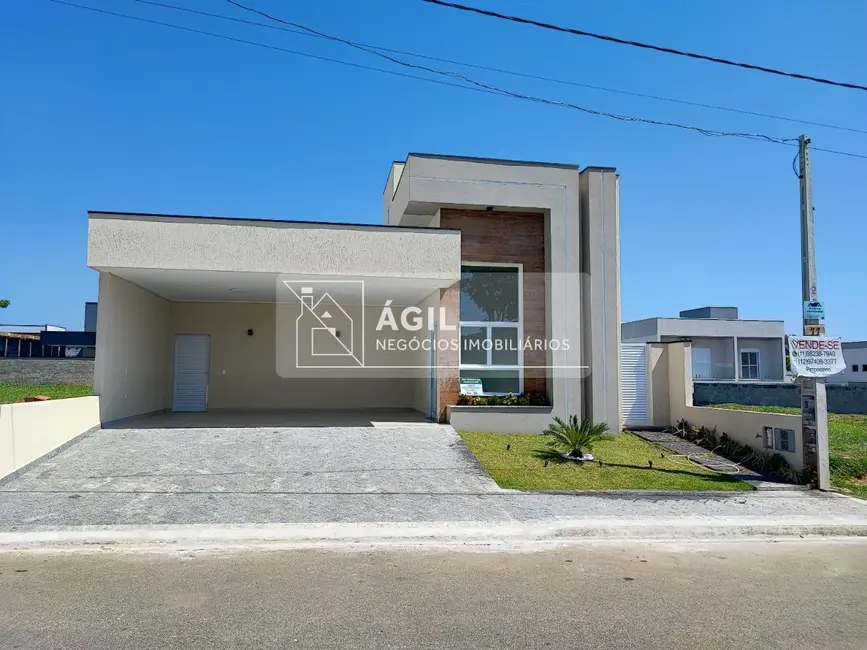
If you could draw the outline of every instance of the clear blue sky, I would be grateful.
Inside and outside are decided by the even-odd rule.
[[[87,209],[381,223],[381,195],[390,162],[410,151],[615,166],[621,174],[622,302],[624,320],[676,315],[678,310],[710,304],[737,305],[745,318],[784,318],[791,333],[800,329],[798,185],[791,166],[794,148],[727,138],[715,139],[667,128],[634,124],[327,63],[34,0],[2,0],[0,14],[0,296],[12,300],[0,322],[53,323],[80,329],[85,301],[97,298],[97,274],[85,267]],[[439,8],[414,0],[246,0],[248,4],[341,36],[373,44],[637,92],[655,94],[867,129],[867,92],[840,89],[564,35]],[[466,0],[470,3],[587,29],[861,84],[867,83],[867,2],[849,0],[820,3],[804,0],[577,3],[570,0]],[[819,290],[827,304],[829,333],[852,339],[866,339],[867,161],[815,153],[813,163]],[[479,80],[599,109],[730,130],[794,137],[806,131],[818,146],[867,154],[867,136],[463,69]],[[343,45],[144,6],[131,0],[72,0],[77,2],[379,67],[391,64]],[[170,3],[253,19],[221,0],[165,0]]]

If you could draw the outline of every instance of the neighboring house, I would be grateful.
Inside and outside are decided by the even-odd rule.
[[[383,225],[240,219],[103,212],[89,212],[88,266],[100,272],[95,385],[105,421],[158,410],[359,408],[410,407],[444,422],[458,399],[462,383],[480,382],[484,394],[537,391],[546,396],[551,407],[503,409],[512,429],[544,430],[553,415],[584,414],[617,429],[619,417],[619,180],[614,169],[430,155],[410,154],[405,161],[392,163],[383,195]],[[300,343],[316,336],[337,337],[329,352],[351,349],[357,365],[330,362],[311,370],[298,362]],[[342,310],[302,305],[286,287],[305,287],[311,282],[328,284],[328,295]],[[401,329],[391,339],[390,312]],[[313,325],[301,324],[305,308]],[[325,313],[344,324],[329,325]]]
[[[697,381],[756,381],[779,382],[784,380],[785,366],[785,329],[783,321],[739,319],[737,307],[705,307],[680,312],[679,318],[653,318],[623,323],[621,330],[622,342],[627,343],[692,340],[692,358],[693,378]]]
[[[846,370],[826,378],[826,383],[831,384],[844,384],[863,383],[867,384],[867,341],[857,341],[855,342],[843,342],[842,345],[843,356],[846,363]]]

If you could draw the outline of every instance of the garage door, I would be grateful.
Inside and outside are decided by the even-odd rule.
[[[643,344],[622,344],[621,349],[621,419],[624,427],[635,426],[650,426],[650,418],[648,400],[647,369],[647,345]]]

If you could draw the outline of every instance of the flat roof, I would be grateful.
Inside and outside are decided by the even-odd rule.
[[[621,324],[626,324],[658,320],[687,321],[703,322],[712,321],[741,322],[757,322],[780,323],[785,321],[781,319],[749,319],[739,318],[735,319],[727,318],[675,317],[651,317],[632,321],[625,321]]]
[[[122,219],[126,217],[149,219],[167,219],[215,221],[234,223],[254,224],[258,223],[268,226],[291,225],[309,225],[329,227],[362,228],[370,229],[393,230],[397,229],[414,231],[447,232],[461,232],[457,229],[416,226],[407,226],[364,223],[271,219],[238,217],[191,215],[116,211],[87,210],[89,217],[114,219],[115,218]]]
[[[575,164],[545,162],[535,161],[479,157],[451,155],[411,152],[407,154],[407,158],[412,157],[428,158],[461,161],[514,165],[541,166],[579,170],[579,166]],[[614,168],[598,167],[592,169],[605,169],[614,171]],[[406,162],[404,161],[395,161],[398,162]]]

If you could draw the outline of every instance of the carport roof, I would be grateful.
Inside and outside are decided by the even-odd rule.
[[[411,231],[428,231],[432,229],[428,227],[376,224],[352,222],[340,222],[259,218],[227,216],[193,215],[115,211],[87,210],[89,218],[104,219],[123,219],[127,218],[159,220],[163,219],[190,220],[197,220],[255,225],[260,224],[267,227],[272,227],[284,224],[288,226],[297,225],[308,225],[339,228],[385,230],[401,229]],[[438,228],[436,230],[451,232],[460,232],[456,229]]]
[[[460,278],[461,238],[459,230],[417,227],[402,228],[376,225],[177,216],[129,213],[89,213],[87,266],[112,274],[172,301],[273,301],[283,280],[297,282],[366,283],[361,285],[394,304],[416,304],[437,289],[450,286]]]

